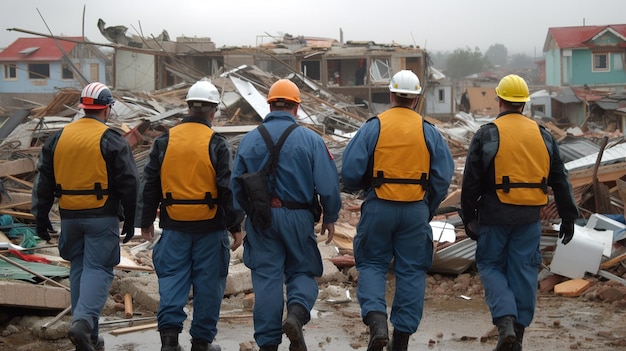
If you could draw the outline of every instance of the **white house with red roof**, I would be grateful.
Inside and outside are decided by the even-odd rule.
[[[106,57],[96,46],[87,44],[86,37],[60,37],[54,38],[38,37],[19,38],[3,50],[0,54],[0,66],[2,74],[0,82],[0,105],[9,106],[22,106],[21,100],[15,98],[40,102],[46,104],[59,89],[70,87],[80,89],[89,82],[99,81],[106,84]]]
[[[546,85],[551,86],[608,87],[622,88],[626,83],[625,57],[626,53],[626,24],[616,24],[618,25],[559,27],[549,28],[543,50],[545,54],[545,77]]]

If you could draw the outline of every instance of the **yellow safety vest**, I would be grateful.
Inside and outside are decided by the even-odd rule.
[[[212,164],[209,153],[209,144],[214,132],[210,127],[200,123],[188,122],[179,125],[170,129],[168,145],[166,150],[161,168],[162,203],[165,207],[168,215],[171,219],[179,221],[196,221],[213,219],[217,211],[217,201],[218,194],[216,178],[216,172]]]
[[[550,156],[540,130],[536,122],[520,114],[508,114],[498,118],[493,122],[497,127],[499,134],[499,147],[494,160],[496,187],[497,196],[502,203],[516,205],[537,206],[547,204],[547,181],[550,169]]]
[[[372,184],[379,199],[407,202],[419,201],[424,198],[427,188],[430,166],[430,154],[426,144],[423,128],[423,119],[418,113],[407,108],[398,107],[387,110],[378,116],[380,123],[380,131],[373,158],[373,165]]]
[[[55,195],[59,197],[59,208],[66,210],[80,210],[102,208],[108,198],[108,175],[105,161],[101,151],[100,144],[102,136],[108,128],[103,122],[89,117],[84,117],[67,125],[61,133],[54,152],[53,161],[54,174],[56,182],[56,190]]]

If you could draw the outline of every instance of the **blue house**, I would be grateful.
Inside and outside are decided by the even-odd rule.
[[[549,28],[543,50],[545,54],[545,79],[546,85],[555,87],[566,86],[621,88],[626,84],[625,56],[626,44],[626,23],[616,25],[565,27],[559,27]]]
[[[0,82],[0,106],[21,106],[23,101],[33,101],[44,104],[49,103],[51,98],[61,88],[73,88],[80,89],[89,82],[98,81],[106,82],[106,57],[97,47],[87,44],[85,38],[79,37],[37,38],[19,38],[0,53],[0,66],[2,74]]]

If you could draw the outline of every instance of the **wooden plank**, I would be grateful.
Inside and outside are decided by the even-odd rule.
[[[600,182],[605,182],[614,181],[626,175],[626,162],[612,164],[598,167],[597,180]],[[593,183],[592,182],[593,176],[593,168],[587,168],[570,172],[569,176],[572,187],[577,187]]]
[[[14,181],[24,185],[31,189],[33,188],[33,183],[24,180],[7,174],[8,175],[3,175],[6,177]]]
[[[128,327],[116,329],[109,332],[111,334],[115,336],[128,333],[132,333],[133,332],[156,328],[158,327],[158,323],[154,322],[156,323],[151,323],[143,325]]]
[[[556,295],[560,295],[564,296],[575,297],[579,296],[590,286],[591,282],[583,279],[574,279],[558,284],[554,286],[554,291]]]
[[[626,259],[626,253],[625,253],[610,259],[604,262],[600,265],[600,269],[604,269],[603,270],[611,267],[617,264]]]
[[[11,215],[12,217],[35,220],[35,216],[30,213],[21,212],[17,211],[5,210],[0,210],[0,214],[4,214]]]
[[[27,205],[31,204],[31,201],[24,201],[26,202],[12,203],[7,204],[3,205],[0,205],[0,209],[6,209],[23,206],[23,205]]]
[[[13,217],[25,219],[35,220],[35,216],[30,213],[8,210],[4,209],[0,209],[0,214],[5,214],[10,215]]]
[[[36,166],[35,161],[29,158],[21,158],[21,159],[3,162],[0,163],[0,176],[16,175],[34,172],[36,170]]]
[[[626,218],[626,181],[625,181],[621,179],[617,179],[616,182],[618,188],[618,192],[622,200],[622,204],[624,205],[624,215]]]

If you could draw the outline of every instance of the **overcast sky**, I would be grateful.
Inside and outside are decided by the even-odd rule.
[[[108,26],[124,25],[128,27],[127,35],[143,33],[144,37],[158,36],[165,29],[173,41],[178,36],[209,37],[218,47],[255,45],[272,41],[267,35],[281,37],[283,33],[339,39],[342,29],[344,41],[372,41],[383,44],[395,42],[404,45],[417,45],[433,52],[478,47],[483,54],[492,44],[503,44],[510,54],[523,53],[532,56],[541,56],[548,28],[553,27],[617,24],[626,24],[626,0],[533,0],[511,1],[477,0],[406,0],[402,1],[344,0],[287,1],[267,0],[103,0],[96,1],[59,0],[16,0],[4,4],[0,14],[0,48],[6,47],[17,38],[31,35],[8,29],[15,28],[39,33],[70,36],[81,36],[83,32],[83,9],[84,13],[84,35],[93,42],[109,43],[100,33],[97,27],[98,18],[102,18]]]

